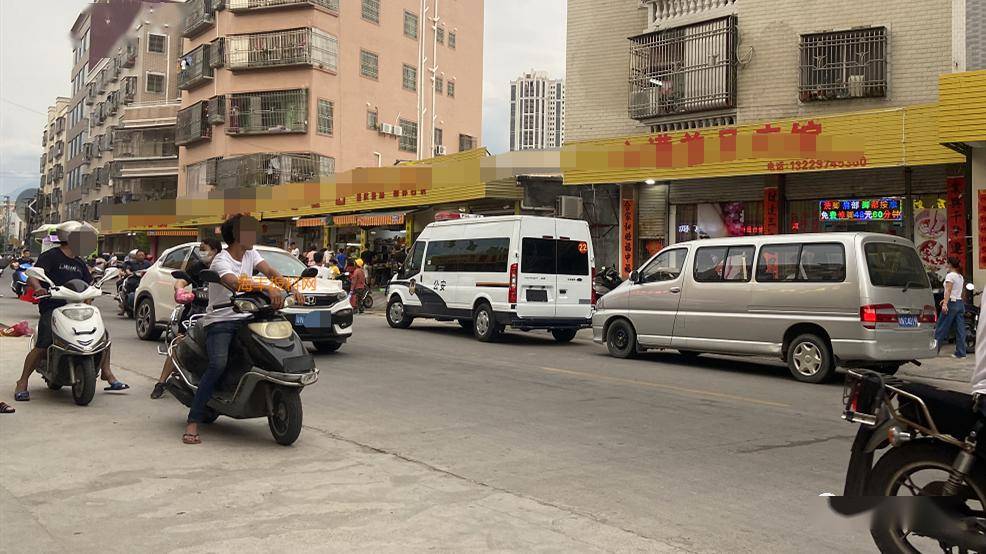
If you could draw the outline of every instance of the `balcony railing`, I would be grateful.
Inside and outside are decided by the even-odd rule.
[[[230,11],[244,11],[286,7],[307,6],[320,6],[330,11],[339,12],[339,0],[228,0],[227,4]]]
[[[178,89],[188,90],[213,79],[214,69],[210,62],[210,52],[211,44],[203,44],[182,56],[179,60]]]
[[[312,153],[300,154],[257,154],[219,159],[217,170],[217,189],[253,188],[290,183],[309,182],[319,182],[321,177],[333,174],[335,169],[334,158]]]
[[[229,96],[227,116],[225,127],[227,134],[237,135],[242,134],[258,134],[303,133],[308,131],[308,97],[306,88],[293,90],[238,94]]]
[[[629,81],[629,116],[634,119],[643,120],[673,115],[736,108],[736,18],[731,16],[699,23],[645,34],[631,38]]]
[[[188,37],[196,36],[215,23],[214,13],[215,11],[213,0],[189,0],[185,5],[186,12],[184,20],[183,36]]]
[[[335,37],[315,28],[305,28],[292,30],[246,35],[230,36],[227,40],[227,67],[232,70],[252,69],[296,65],[309,65],[329,70],[336,71],[338,63],[338,41]]]
[[[116,131],[114,145],[114,159],[118,160],[126,158],[161,158],[176,157],[178,152],[175,143],[175,130],[170,128],[139,131]]]
[[[887,30],[884,26],[835,32],[830,32],[802,35],[800,46],[800,71],[799,98],[802,102],[886,96],[888,87],[887,68]]]
[[[175,137],[175,145],[185,145],[194,143],[203,140],[211,139],[212,128],[208,122],[207,105],[205,102],[199,102],[183,110],[179,110],[177,114],[177,123]]]

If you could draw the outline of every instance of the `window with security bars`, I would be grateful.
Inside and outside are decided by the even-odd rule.
[[[227,134],[261,134],[302,133],[308,130],[308,95],[305,89],[235,94],[229,96],[225,128]]]
[[[641,120],[694,112],[733,109],[736,104],[736,53],[737,35],[736,18],[732,16],[654,32],[631,38],[628,111],[631,118]]]
[[[361,75],[375,80],[378,79],[379,73],[379,59],[378,55],[361,49],[360,54],[360,71]]]
[[[375,109],[367,111],[367,128],[371,130],[377,130],[379,126],[379,112]]]
[[[410,38],[417,39],[418,35],[419,19],[417,15],[406,10],[404,13],[404,35]]]
[[[417,151],[417,142],[418,126],[416,122],[411,122],[400,118],[399,124],[403,134],[399,137],[399,149],[402,151],[416,153]]]
[[[417,91],[417,69],[411,65],[403,64],[403,86],[404,90]]]
[[[153,33],[147,33],[147,51],[153,53],[164,53],[166,49],[167,36]]]
[[[323,99],[319,99],[318,102],[317,127],[318,134],[333,135],[333,116],[334,106],[333,102]]]
[[[440,44],[444,44],[445,40],[445,29],[441,27],[436,28],[436,41]]]
[[[361,13],[363,19],[375,23],[379,23],[380,11],[380,0],[362,0],[362,9]]]
[[[463,152],[475,149],[477,146],[475,137],[467,135],[461,134],[459,136],[459,151]]]
[[[444,91],[444,80],[442,77],[436,76],[435,79],[435,87],[434,87],[436,92],[441,93]]]
[[[447,44],[450,49],[455,49],[457,45],[457,33],[451,30],[448,34],[448,42]]]
[[[264,68],[268,67],[298,65],[310,65],[336,72],[338,64],[338,42],[337,38],[316,28],[303,28],[290,30],[227,37],[227,67],[232,70]]]
[[[455,83],[450,81],[447,84],[447,95],[454,98],[455,96]]]
[[[888,82],[887,75],[887,31],[885,26],[852,30],[802,35],[800,45],[800,70],[799,99],[804,102],[871,97],[883,97],[887,95]]]

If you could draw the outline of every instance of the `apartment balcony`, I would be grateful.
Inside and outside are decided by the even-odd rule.
[[[214,69],[210,62],[210,52],[211,44],[204,44],[194,49],[181,57],[179,61],[178,88],[184,90],[189,90],[212,80],[214,75]]]
[[[215,8],[213,0],[189,0],[185,5],[186,10],[183,29],[183,37],[190,38],[196,36],[215,24]]]
[[[227,53],[227,68],[234,71],[242,70],[303,65],[315,67],[336,72],[338,64],[338,43],[337,38],[313,27],[283,31],[233,36],[227,37],[226,49]]]
[[[177,158],[178,152],[175,142],[175,127],[170,127],[139,130],[119,130],[114,133],[114,160],[133,159]]]
[[[172,175],[150,176],[139,178],[122,178],[114,177],[114,183],[112,189],[114,203],[121,203],[144,202],[158,200],[175,199],[177,194],[177,169]]]
[[[134,179],[152,177],[177,177],[179,168],[176,155],[172,157],[116,159],[108,166],[109,174],[115,182],[119,179]]]
[[[208,121],[207,103],[200,102],[177,112],[177,122],[174,141],[176,145],[188,145],[197,142],[211,139],[212,132],[212,128]]]
[[[137,57],[137,44],[129,40],[118,57],[118,63],[120,68],[132,68],[135,66]]]
[[[173,129],[176,122],[177,113],[180,103],[172,101],[157,101],[151,102],[133,103],[125,106],[120,118],[120,128],[130,129],[169,126]]]
[[[335,173],[335,159],[312,153],[290,154],[269,154],[265,153],[219,159],[217,167],[217,189],[257,188],[291,183],[310,182],[318,183],[323,178]]]
[[[304,89],[283,91],[273,91],[254,93],[234,94],[229,97],[225,128],[228,135],[301,133],[308,132],[308,91]]]
[[[137,89],[137,80],[136,76],[129,76],[125,78],[121,87],[122,97],[123,104],[129,104],[135,100]]]
[[[650,123],[663,118],[703,112],[710,113],[734,110],[736,105],[736,51],[737,37],[736,18],[732,16],[645,34],[631,38],[628,111],[631,118]]]
[[[332,12],[339,12],[339,0],[228,0],[227,6],[230,11],[239,12],[280,8],[312,6],[321,7]]]

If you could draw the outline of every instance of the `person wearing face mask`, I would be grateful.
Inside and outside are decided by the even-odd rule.
[[[193,315],[195,295],[193,291],[187,289],[190,285],[196,287],[203,286],[199,276],[202,271],[208,269],[215,255],[222,250],[222,245],[217,239],[211,238],[202,239],[195,256],[189,264],[186,272],[192,280],[191,284],[183,279],[177,279],[174,284],[175,296],[175,302],[185,306],[181,317],[181,321],[186,321]],[[160,398],[165,392],[165,383],[174,370],[174,365],[170,354],[165,362],[158,380],[150,396],[153,400]]]

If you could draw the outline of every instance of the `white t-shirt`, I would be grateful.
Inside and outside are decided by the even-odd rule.
[[[223,250],[214,257],[209,269],[218,273],[220,277],[231,274],[239,280],[245,278],[252,278],[256,267],[263,259],[257,250],[250,249],[244,252],[242,260],[238,261],[233,258],[227,250]],[[236,313],[231,306],[215,310],[214,306],[231,302],[232,293],[225,286],[219,283],[209,283],[209,305],[206,314],[202,319],[202,325],[208,325],[220,321],[230,321],[249,318],[249,314]]]
[[[322,266],[315,266],[318,270],[317,278],[326,279],[332,279],[334,278],[331,271],[328,267]]]
[[[290,254],[296,258],[299,258],[300,256],[300,250],[299,248],[295,248],[291,250]]]
[[[964,289],[964,278],[956,272],[948,272],[944,281],[946,283],[952,283],[952,286],[949,300],[954,301],[961,300]]]

